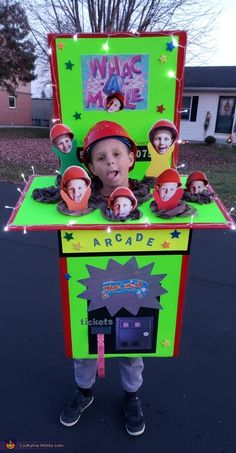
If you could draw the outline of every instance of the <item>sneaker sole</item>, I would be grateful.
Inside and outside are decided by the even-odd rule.
[[[81,413],[77,419],[73,422],[69,423],[63,421],[61,417],[60,418],[60,422],[63,426],[70,427],[75,425],[79,420],[84,410],[90,406],[94,400],[94,397],[92,397],[91,401],[87,404],[88,405],[84,407]]]
[[[133,432],[129,431],[128,427],[127,426],[126,424],[126,430],[128,434],[132,436],[136,436],[140,435],[144,432],[145,428],[145,423],[143,427],[140,431]]]

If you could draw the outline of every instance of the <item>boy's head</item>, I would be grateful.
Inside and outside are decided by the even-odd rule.
[[[82,199],[88,187],[90,187],[91,181],[87,173],[82,167],[72,166],[67,168],[63,175],[61,183],[61,188],[70,198],[72,200],[79,203]]]
[[[173,169],[168,169],[163,172],[157,177],[155,185],[156,189],[159,193],[160,197],[163,201],[167,201],[175,195],[177,188],[181,186],[181,182],[180,177],[177,171]]]
[[[129,189],[125,187],[119,187],[113,191],[109,199],[109,206],[112,210],[116,216],[123,217],[127,217],[130,213],[130,212],[136,208],[137,204],[137,200],[132,191]]]
[[[72,141],[74,137],[74,135],[70,129],[65,125],[61,123],[53,126],[50,132],[50,137],[53,144],[53,145],[57,147],[61,152],[66,154],[70,152],[72,148]]]
[[[128,187],[128,172],[134,167],[136,152],[136,145],[129,136],[127,132],[123,127],[116,123],[108,121],[101,121],[91,128],[84,140],[83,159],[84,162],[91,172],[101,180],[103,187],[103,195],[110,195],[113,190],[120,186]]]
[[[199,171],[195,171],[190,174],[187,179],[186,184],[187,189],[193,194],[198,194],[202,192],[204,190],[208,183],[208,181],[205,174],[203,172]]]
[[[154,124],[149,132],[149,139],[155,149],[159,154],[163,154],[168,151],[171,146],[177,138],[178,134],[178,132],[175,126],[171,121],[167,120],[160,120]]]
[[[124,107],[124,96],[119,92],[109,94],[106,100],[106,110],[110,113],[116,112],[122,110]]]

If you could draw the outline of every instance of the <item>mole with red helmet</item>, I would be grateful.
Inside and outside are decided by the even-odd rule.
[[[184,191],[181,187],[182,185],[178,172],[174,169],[168,168],[157,177],[155,183],[153,195],[154,199],[150,205],[151,209],[158,217],[167,218],[171,218],[176,216],[180,216],[182,217],[192,215],[197,211],[185,203],[181,199],[183,195]]]
[[[107,96],[106,101],[105,107],[106,111],[110,113],[117,112],[124,109],[124,98],[123,94],[119,92],[114,92],[116,93],[112,93]]]
[[[187,201],[195,202],[201,204],[208,204],[212,202],[213,201],[214,193],[210,191],[207,189],[208,183],[208,181],[206,175],[201,171],[193,171],[188,177],[186,183],[186,188],[184,191],[183,199]]]
[[[142,214],[137,208],[138,203],[136,198],[133,193],[129,188],[125,187],[117,187],[112,193],[109,198],[107,207],[102,209],[101,209],[103,216],[109,220],[116,221],[135,220],[140,218]]]
[[[175,142],[178,136],[178,131],[174,123],[169,120],[165,119],[164,120],[160,120],[158,121],[154,124],[149,132],[149,139],[152,144],[154,148],[158,153],[162,155],[166,153],[174,142]]]
[[[60,174],[63,174],[69,166],[74,165],[81,166],[81,163],[78,158],[77,153],[77,144],[72,131],[67,125],[61,123],[57,123],[50,129],[50,137],[52,144],[52,148],[54,152],[60,160]]]
[[[76,166],[70,166],[64,173],[62,177],[60,188],[60,192],[62,200],[58,205],[58,209],[61,213],[69,215],[82,215],[87,214],[93,210],[88,208],[88,203],[91,193],[91,180],[87,173],[83,168]]]
[[[65,125],[61,123],[58,123],[53,126],[50,132],[50,138],[54,146],[56,146],[61,152],[66,154],[70,152],[72,148],[72,141],[74,137],[74,135],[72,131]]]

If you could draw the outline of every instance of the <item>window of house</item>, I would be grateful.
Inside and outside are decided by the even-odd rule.
[[[9,96],[9,108],[15,109],[16,107],[16,97],[14,96]]]
[[[236,97],[226,96],[220,96],[219,99],[217,115],[215,131],[215,133],[220,133],[231,134],[232,130],[236,100]]]
[[[197,117],[197,113],[199,96],[183,96],[182,103],[181,120],[186,120],[192,122],[196,122]]]

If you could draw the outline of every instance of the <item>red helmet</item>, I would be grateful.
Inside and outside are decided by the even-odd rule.
[[[170,182],[174,182],[178,184],[178,188],[179,187],[182,185],[179,174],[175,169],[169,168],[168,168],[159,175],[156,180],[155,185],[155,186],[159,186],[161,184]]]
[[[177,139],[178,135],[178,131],[174,123],[169,120],[159,120],[161,121],[157,121],[152,127],[149,132],[149,140],[152,142],[154,138],[154,133],[155,135],[156,130],[161,129],[167,129],[171,131],[173,138],[173,142]]]
[[[137,206],[137,200],[133,193],[129,188],[123,187],[118,187],[112,192],[109,198],[108,204],[110,208],[112,208],[114,201],[115,198],[120,197],[126,197],[130,199],[132,203],[133,207],[132,208],[133,211]]]
[[[88,167],[89,162],[89,158],[88,158],[93,146],[99,141],[103,139],[110,138],[114,138],[119,140],[126,144],[134,154],[134,162],[135,164],[135,159],[137,150],[136,146],[134,142],[130,137],[127,131],[122,126],[117,123],[109,121],[101,121],[97,123],[90,129],[85,137],[83,147],[83,160],[84,164]],[[133,164],[129,171],[135,166]]]
[[[204,182],[205,186],[209,183],[208,182],[206,175],[203,172],[199,171],[195,171],[190,174],[187,179],[186,184],[187,188],[189,186],[191,182],[198,180],[199,180]]]
[[[112,93],[107,96],[106,103],[106,108],[108,107],[108,103],[114,98],[116,98],[120,101],[121,105],[120,111],[121,110],[124,108],[124,98],[123,94],[119,92],[114,92],[116,93]]]
[[[74,137],[74,136],[73,132],[69,129],[69,127],[61,123],[57,123],[59,124],[55,124],[50,131],[50,137],[51,141],[53,141],[58,137],[64,134],[68,134],[71,138],[71,141]]]
[[[62,177],[61,184],[61,189],[63,189],[68,181],[72,180],[73,179],[84,179],[87,185],[90,186],[91,184],[91,180],[87,173],[82,167],[76,166],[69,166],[65,171]]]

